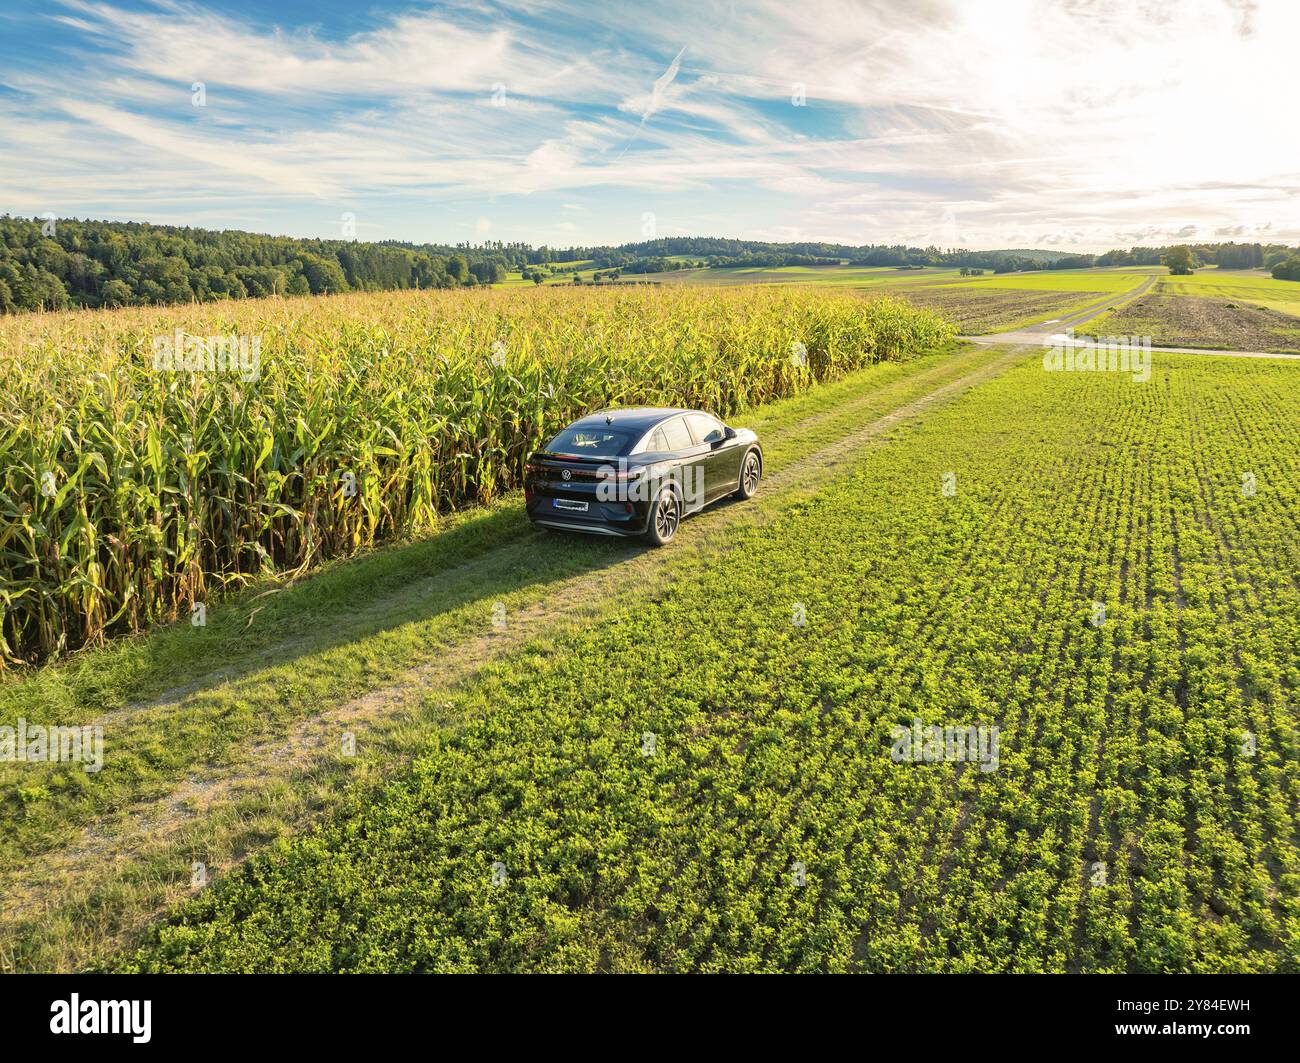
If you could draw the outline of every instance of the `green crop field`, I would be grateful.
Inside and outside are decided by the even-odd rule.
[[[1223,303],[1238,303],[1300,317],[1300,283],[1294,281],[1278,280],[1261,271],[1244,271],[1208,269],[1198,271],[1189,276],[1163,277],[1158,284],[1159,291],[1165,294],[1217,299]]]
[[[991,290],[1000,289],[1096,292],[1122,293],[1132,289],[1157,271],[1093,269],[1057,270],[995,275],[960,279],[955,286]]]
[[[1162,276],[1160,287],[1171,291],[1192,294],[1200,294],[1205,291],[1232,288],[1284,294],[1300,290],[1300,283],[1275,279],[1264,270],[1237,270],[1213,268],[1203,268],[1185,276]]]
[[[959,279],[959,270],[950,268],[899,269],[891,267],[858,267],[838,266],[735,267],[695,269],[638,275],[629,274],[623,279],[642,279],[667,284],[678,284],[719,286],[764,284],[860,287],[903,286]]]
[[[1017,355],[967,392],[857,454],[841,473],[735,534],[724,555],[706,555],[649,599],[493,665],[440,709],[445,719],[407,770],[353,797],[316,832],[275,846],[189,902],[114,967],[150,970],[1293,971],[1300,967],[1300,862],[1294,844],[1300,798],[1296,729],[1300,480],[1294,441],[1300,428],[1300,380],[1290,364],[1163,357],[1146,385],[1118,375],[1044,373],[1037,357]],[[976,763],[898,758],[898,732],[935,726],[997,728],[995,755]],[[615,550],[596,570],[614,580],[625,558]]]

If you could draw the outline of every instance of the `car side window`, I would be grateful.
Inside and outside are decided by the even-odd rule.
[[[662,428],[657,428],[650,436],[645,447],[645,451],[653,453],[669,451],[669,447]]]
[[[725,438],[725,431],[721,423],[711,416],[700,414],[688,414],[685,418],[689,424],[692,434],[698,443],[712,443],[720,441]]]
[[[676,417],[660,426],[658,431],[662,433],[666,444],[665,450],[673,451],[689,449],[694,446],[691,436],[682,417]]]

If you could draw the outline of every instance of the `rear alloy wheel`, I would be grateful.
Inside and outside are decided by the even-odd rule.
[[[645,538],[654,546],[664,546],[675,536],[681,520],[681,503],[675,491],[670,488],[665,488],[656,500]]]
[[[756,451],[751,450],[746,455],[742,465],[738,489],[735,493],[736,497],[743,499],[751,499],[758,489],[761,473],[761,461]]]

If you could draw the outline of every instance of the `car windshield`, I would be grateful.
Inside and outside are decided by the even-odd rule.
[[[614,428],[582,428],[570,427],[559,433],[546,447],[549,452],[594,457],[614,457],[625,456],[639,436]]]

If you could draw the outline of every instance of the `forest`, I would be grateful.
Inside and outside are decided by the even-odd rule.
[[[295,238],[142,223],[19,218],[0,215],[0,314],[23,310],[184,303],[265,296],[340,293],[349,291],[457,287],[500,282],[513,263],[510,251]]]

